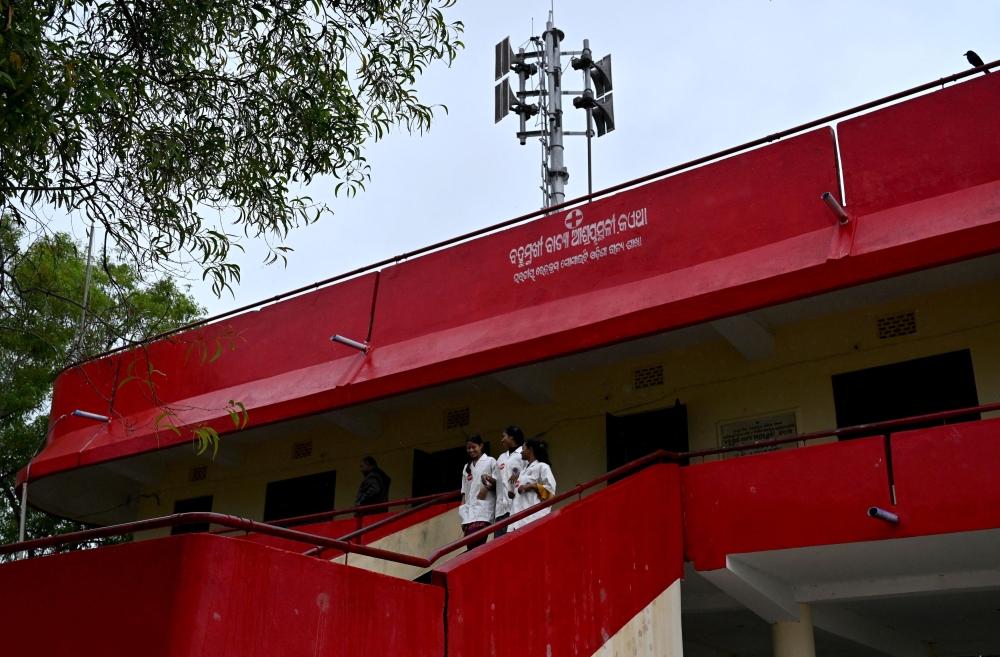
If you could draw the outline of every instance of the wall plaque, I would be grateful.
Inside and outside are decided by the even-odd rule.
[[[719,429],[721,446],[726,447],[738,446],[797,435],[796,417],[794,411],[776,415],[720,424]],[[735,453],[740,456],[778,450],[780,446],[767,446],[747,449]]]

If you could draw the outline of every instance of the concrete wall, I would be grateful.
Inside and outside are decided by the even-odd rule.
[[[676,398],[687,404],[691,450],[719,445],[719,425],[728,421],[794,411],[799,433],[834,428],[836,423],[830,375],[960,349],[971,349],[980,403],[1000,401],[1000,307],[994,301],[1000,294],[1000,281],[989,281],[773,328],[776,356],[751,363],[723,338],[689,347],[616,362],[556,378],[553,402],[534,406],[492,379],[480,379],[479,389],[383,414],[379,437],[362,438],[320,417],[266,428],[268,439],[244,447],[239,463],[224,464],[193,456],[170,467],[159,485],[144,487],[138,517],[154,517],[172,512],[174,500],[213,493],[215,511],[261,519],[267,482],[332,469],[337,470],[337,507],[350,507],[359,482],[358,459],[371,453],[392,478],[391,498],[410,497],[413,449],[430,451],[463,445],[467,433],[481,433],[497,453],[503,426],[518,423],[529,436],[543,432],[550,443],[554,469],[561,491],[605,472],[605,413],[626,414],[671,406]],[[885,341],[877,338],[875,318],[911,309],[916,313],[918,333]],[[631,384],[634,369],[653,365],[664,365],[665,385],[633,391]],[[443,430],[444,411],[468,405],[471,410],[471,425],[459,429]],[[313,456],[292,461],[292,442],[313,439]],[[190,467],[208,463],[208,478],[201,483],[188,483]]]
[[[0,596],[0,627],[6,636],[3,654],[27,657],[62,655],[97,657],[135,655],[162,657],[209,655],[220,657],[259,657],[311,655],[319,657],[354,657],[358,655],[405,655],[438,656],[444,654],[444,593],[440,588],[398,580],[243,541],[201,534],[81,551],[3,564],[0,568],[0,588],[19,594]]]
[[[456,519],[457,511],[452,510],[368,544],[372,547],[412,556],[425,557],[434,550],[462,538],[461,526]],[[360,555],[337,556],[334,561],[374,572],[409,580],[413,580],[430,570]],[[440,565],[464,552],[465,548],[443,557],[436,565]]]
[[[610,654],[680,656],[680,651],[670,649],[680,644],[680,609],[677,588],[663,596],[683,575],[682,517],[680,494],[680,468],[672,464],[656,464],[588,498],[501,537],[434,570],[433,581],[447,590],[446,653],[455,657],[546,655],[593,655],[613,640]],[[502,586],[495,586],[497,573],[516,574]],[[645,637],[641,651],[633,639]],[[655,627],[649,627],[656,611]],[[652,642],[659,650],[647,649]]]

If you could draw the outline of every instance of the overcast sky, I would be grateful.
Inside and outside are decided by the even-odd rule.
[[[595,57],[613,54],[616,131],[594,142],[594,185],[597,190],[968,68],[962,53],[972,48],[987,61],[1000,58],[1000,2],[843,0],[617,1],[555,0],[556,25],[566,33],[563,49],[580,49],[583,38],[589,38]],[[247,253],[239,259],[244,275],[235,297],[215,298],[206,284],[194,282],[193,293],[212,314],[254,301],[540,207],[539,145],[518,145],[515,116],[493,125],[494,45],[507,35],[516,46],[543,29],[550,0],[459,0],[447,17],[465,23],[465,47],[452,67],[436,66],[417,82],[422,101],[447,105],[428,134],[418,137],[399,132],[367,148],[372,177],[368,190],[353,199],[334,199],[332,179],[317,179],[309,189],[310,196],[328,202],[337,214],[292,234],[286,244],[294,248],[288,266],[262,266],[263,250],[245,241]],[[567,138],[567,162],[570,174],[567,198],[586,193],[585,142],[580,138]],[[569,106],[570,120],[582,124],[582,112]],[[573,76],[564,88],[580,88]]]

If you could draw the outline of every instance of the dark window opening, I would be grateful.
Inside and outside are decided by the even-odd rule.
[[[429,453],[421,450],[414,450],[412,486],[412,496],[416,497],[454,491],[460,488],[462,467],[470,461],[465,447],[461,446]],[[490,442],[484,442],[484,455],[490,455]]]
[[[686,406],[678,402],[673,407],[623,416],[606,414],[607,471],[610,471],[658,450],[664,450],[680,453],[689,450]],[[611,480],[613,484],[622,477],[618,477]]]
[[[213,495],[208,495],[199,497],[175,501],[173,513],[176,514],[183,513],[206,512],[211,512],[213,505]],[[190,524],[176,526],[171,529],[171,535],[175,535],[200,532],[207,532],[209,529],[209,523],[194,523]]]
[[[970,350],[961,350],[832,376],[832,382],[838,428],[924,415],[944,411],[978,406],[979,402]],[[890,430],[896,432],[981,419],[979,413],[972,413],[943,422],[939,421],[908,423]],[[878,431],[868,431],[841,437],[849,439],[886,433]]]
[[[320,473],[271,482],[267,484],[265,501],[264,522],[335,510],[336,470]]]

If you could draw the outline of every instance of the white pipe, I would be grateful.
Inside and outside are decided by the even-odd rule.
[[[25,539],[27,503],[28,481],[28,477],[30,474],[30,462],[29,462],[25,480],[22,486],[19,533],[19,538],[18,542],[24,542]]]
[[[849,222],[849,218],[846,212],[843,208],[830,192],[826,192],[821,195],[821,198],[827,205],[836,217],[841,225],[845,225]]]
[[[74,343],[74,348],[78,349],[81,347],[84,335],[89,295],[89,288],[91,283],[92,265],[92,254],[96,229],[96,225],[93,221],[89,234],[89,239],[85,272],[85,285],[83,295],[81,315]]]
[[[107,416],[89,412],[78,410],[74,410],[71,415],[85,418],[103,422],[109,422],[110,418]]]
[[[361,351],[368,354],[369,349],[369,345],[355,341],[340,335],[335,335],[330,338],[330,340]]]
[[[898,515],[877,507],[871,507],[868,511],[868,516],[870,517],[879,519],[893,524],[898,523],[899,519]]]
[[[110,418],[107,416],[80,410],[75,410],[70,413],[60,416],[48,429],[29,460],[25,473],[25,477],[22,487],[21,503],[19,527],[19,537],[18,542],[25,542],[27,508],[28,500],[28,488],[30,476],[30,469],[33,460],[41,450],[50,434],[59,422],[64,419],[69,415],[105,422],[110,422]]]

